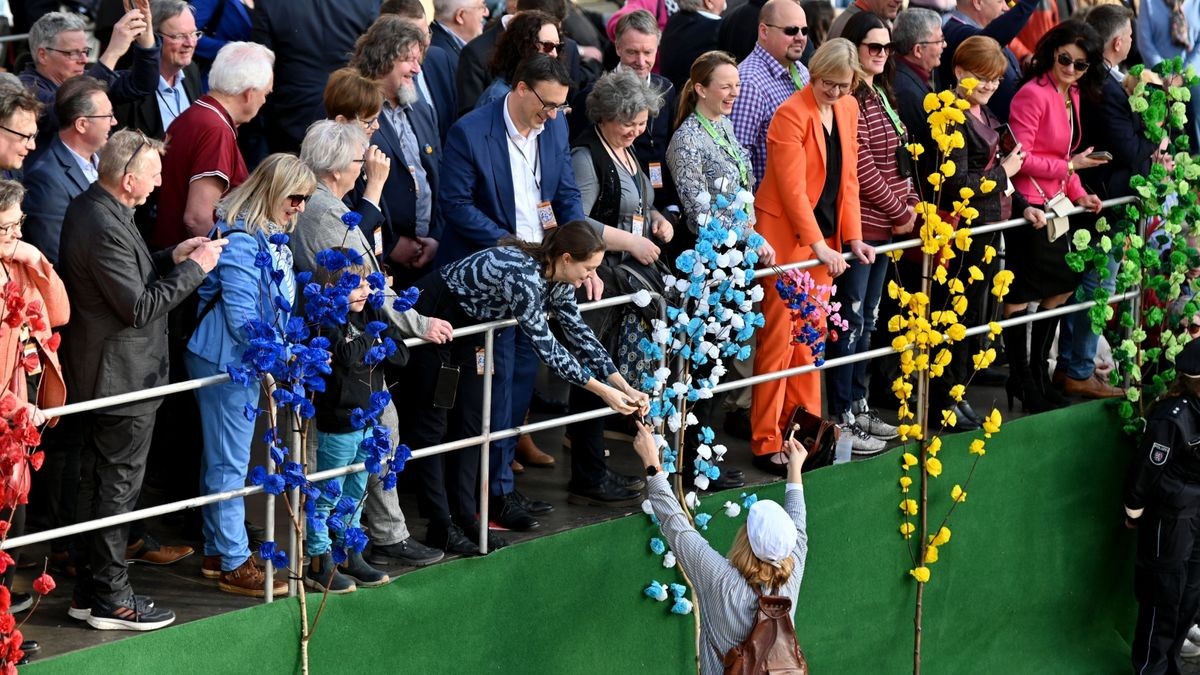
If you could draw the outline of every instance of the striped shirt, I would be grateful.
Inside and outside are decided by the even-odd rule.
[[[758,597],[738,570],[720,553],[715,550],[687,519],[669,485],[667,475],[661,472],[647,479],[649,500],[671,550],[695,587],[701,612],[701,632],[700,645],[701,675],[719,674],[723,672],[721,660],[725,653],[745,640],[753,626],[758,607]],[[786,487],[784,508],[794,521],[798,534],[795,548],[791,554],[795,561],[794,573],[778,593],[791,599],[793,622],[807,554],[806,509],[802,485],[789,483]]]
[[[494,247],[477,252],[443,267],[439,272],[467,315],[481,322],[516,318],[519,327],[530,339],[541,360],[568,382],[583,387],[593,376],[603,380],[616,371],[613,362],[592,331],[583,321],[576,303],[576,289],[567,283],[549,281],[543,277],[541,268],[531,256],[514,247]],[[557,319],[564,339],[573,349],[578,358],[566,349],[551,333],[549,321],[551,313]]]
[[[862,238],[866,241],[889,241],[892,237],[891,227],[904,225],[912,216],[916,197],[910,180],[899,175],[896,158],[897,151],[900,146],[900,137],[885,109],[878,93],[872,90],[858,96],[860,106],[858,128],[858,167],[862,220]]]
[[[776,109],[797,90],[788,70],[773,57],[760,45],[756,44],[753,50],[738,67],[741,85],[740,93],[734,102],[730,117],[734,131],[740,145],[749,150],[753,171],[755,188],[761,182],[766,168],[767,131]],[[806,86],[810,79],[809,70],[797,60],[794,64],[802,81]]]

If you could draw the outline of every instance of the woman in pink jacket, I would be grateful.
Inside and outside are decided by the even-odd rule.
[[[1101,199],[1085,191],[1075,171],[1104,163],[1091,155],[1096,148],[1080,148],[1079,105],[1097,98],[1102,79],[1101,42],[1095,30],[1081,21],[1065,21],[1047,32],[1038,43],[1026,80],[1012,100],[1009,125],[1026,156],[1019,172],[1011,180],[1031,206],[1046,211],[1047,223],[1025,225],[1005,231],[1007,267],[1015,276],[1004,306],[1005,318],[1026,315],[1029,302],[1036,301],[1042,309],[1052,309],[1065,303],[1078,286],[1079,278],[1064,262],[1072,238],[1065,221],[1054,217],[1055,207],[1062,211],[1073,204],[1098,213]],[[1020,399],[1025,409],[1034,412],[1060,407],[1067,402],[1051,386],[1048,370],[1048,353],[1058,325],[1058,317],[1004,329],[1004,341],[1009,360],[1010,376],[1006,386],[1010,403],[1013,397]]]

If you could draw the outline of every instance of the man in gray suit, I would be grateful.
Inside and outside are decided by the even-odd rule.
[[[100,157],[98,180],[69,204],[63,223],[59,268],[73,305],[73,316],[63,340],[62,357],[71,402],[137,391],[168,382],[167,313],[195,289],[215,266],[225,241],[191,238],[170,249],[151,254],[134,224],[133,212],[161,182],[161,143],[128,129],[112,136]],[[128,513],[135,505],[141,488],[158,399],[109,408],[87,415],[79,508],[81,521]],[[125,560],[128,525],[97,531],[82,542],[72,615],[101,630],[154,630],[174,622],[174,613],[132,593]]]

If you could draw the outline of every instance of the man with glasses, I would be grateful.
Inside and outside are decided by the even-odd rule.
[[[247,42],[230,42],[218,54],[209,75],[210,93],[198,99],[167,128],[167,139],[170,149],[163,162],[163,186],[159,193],[155,224],[149,237],[150,245],[155,248],[171,246],[190,237],[207,235],[215,224],[214,209],[220,197],[246,180],[249,173],[237,141],[237,127],[254,119],[272,89],[274,54],[261,45]]]
[[[86,24],[82,17],[64,12],[52,12],[44,15],[33,24],[28,37],[32,61],[20,75],[21,80],[43,104],[42,115],[38,121],[37,144],[40,149],[33,151],[34,158],[47,148],[58,130],[59,122],[54,113],[55,91],[68,79],[85,73],[105,83],[108,87],[109,99],[115,103],[134,102],[153,95],[158,75],[159,47],[150,26],[152,18],[147,0],[139,0],[138,6],[125,14],[115,25],[108,47],[96,63],[88,66],[91,50],[87,43]],[[132,66],[130,70],[114,71],[118,61],[132,48]]]
[[[923,105],[925,94],[942,90],[942,84],[937,74],[946,45],[940,15],[930,9],[910,8],[898,14],[892,33],[892,44],[896,67],[892,83],[900,117],[911,139],[931,151],[934,147]],[[917,160],[917,177],[925,177],[934,172],[938,152],[924,152]]]
[[[162,139],[171,123],[191,105],[203,93],[200,69],[193,61],[200,35],[191,9],[184,0],[152,0],[153,29],[162,41],[157,90],[154,95],[116,106],[116,115],[123,128],[139,129],[152,138]]]
[[[0,178],[22,181],[21,169],[28,155],[36,145],[36,139],[38,131],[37,120],[43,106],[30,90],[18,83],[0,82]]]
[[[1000,44],[1009,64],[998,89],[988,103],[988,107],[1001,122],[1007,123],[1011,101],[1017,90],[1022,71],[1017,57],[1008,46],[1026,25],[1041,0],[1017,0],[1010,10],[1007,0],[958,0],[956,10],[949,15],[942,28],[946,42],[945,52],[952,55],[961,43],[971,36],[980,35],[994,39]],[[952,59],[945,59],[940,68],[939,82],[954,83]]]
[[[58,268],[72,300],[72,320],[64,335],[61,353],[71,403],[164,385],[168,370],[167,313],[186,298],[215,266],[224,242],[197,237],[152,255],[133,223],[133,210],[160,184],[162,143],[126,129],[113,135],[101,154],[97,180],[70,203],[64,221]],[[126,513],[134,508],[142,486],[158,400],[149,400],[86,414],[79,508],[81,522]],[[126,556],[129,525],[104,529],[81,538],[75,592],[70,614],[98,629],[148,631],[170,625],[176,616],[144,596],[134,596],[128,576]]]

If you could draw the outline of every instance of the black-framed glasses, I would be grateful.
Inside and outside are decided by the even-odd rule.
[[[378,114],[373,117],[366,119],[356,118],[355,121],[361,125],[366,130],[377,129],[379,124],[379,116]]]
[[[201,31],[197,30],[192,32],[180,33],[173,34],[155,33],[164,39],[169,39],[176,42],[182,42],[190,38],[195,41],[197,41],[205,34]]]
[[[1056,57],[1057,63],[1064,67],[1073,67],[1076,72],[1081,73],[1086,72],[1090,66],[1089,62],[1085,60],[1075,60],[1067,52],[1060,52]]]
[[[920,41],[915,44],[919,45],[941,45],[945,46],[947,44],[947,40],[943,37],[943,38],[936,40]]]
[[[289,195],[285,198],[289,201],[291,208],[299,208],[302,204],[306,205],[312,197],[312,193],[307,194],[295,194]]]
[[[542,105],[542,112],[549,113],[553,112],[565,114],[571,112],[571,107],[567,103],[557,104],[547,103],[538,93],[533,87],[528,87]]]
[[[793,37],[800,35],[807,36],[809,30],[807,26],[782,26],[766,23],[763,24],[769,27],[776,29],[782,32],[785,36]]]
[[[149,144],[149,140],[144,133],[139,130],[138,133],[140,139],[139,143],[124,165],[122,171],[122,176],[130,173],[130,167],[135,160],[146,146]]]
[[[26,220],[27,216],[26,214],[22,214],[17,220],[7,223],[0,223],[0,236],[9,234],[14,228],[19,230],[22,229],[23,225]]]
[[[36,139],[36,132],[29,134],[25,134],[17,131],[6,126],[0,125],[0,130],[2,130],[12,134],[18,137],[27,145],[35,143]]]
[[[870,56],[876,56],[889,54],[892,50],[892,43],[863,43],[861,46],[866,48]]]
[[[78,60],[90,58],[92,51],[90,47],[74,50],[65,50],[49,47],[45,47],[49,51],[56,52],[64,55],[73,60]]]
[[[88,119],[108,119],[114,121],[117,119],[114,113],[110,113],[106,114],[88,115],[82,115],[78,117]]]
[[[354,159],[353,158],[352,163],[358,163],[362,165],[360,168],[359,175],[365,178],[366,174],[366,157]]]
[[[543,53],[547,55],[556,55],[562,52],[566,45],[562,42],[542,41],[538,41],[536,44],[537,48]]]
[[[839,83],[819,78],[817,81],[821,84],[824,89],[836,95],[841,95],[847,93],[849,93],[853,86],[853,83]]]

